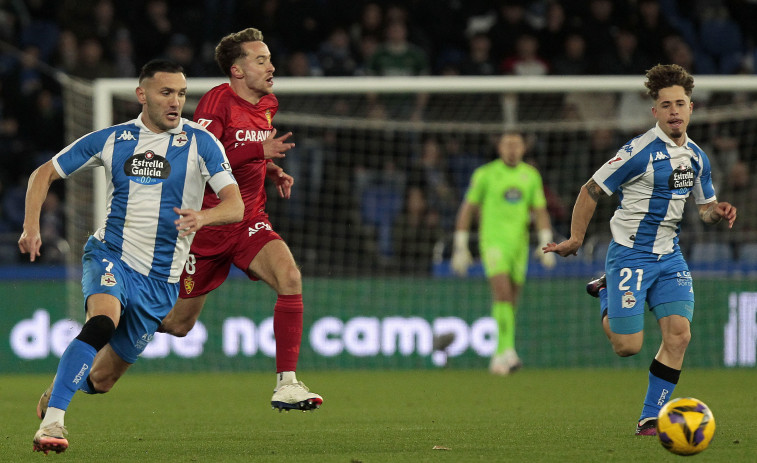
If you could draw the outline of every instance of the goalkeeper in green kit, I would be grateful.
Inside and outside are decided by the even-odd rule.
[[[534,166],[521,162],[527,147],[521,133],[507,132],[500,137],[497,147],[499,158],[477,168],[472,175],[469,187],[457,215],[451,264],[453,271],[464,277],[473,261],[469,248],[469,233],[475,217],[479,218],[479,247],[484,268],[492,293],[492,315],[498,326],[498,343],[489,366],[491,374],[507,375],[518,369],[522,364],[516,352],[514,340],[516,303],[527,273],[529,250],[529,230],[532,214],[539,243],[536,254],[545,268],[552,268],[556,263],[552,253],[541,253],[541,247],[552,241],[552,231],[541,176]]]

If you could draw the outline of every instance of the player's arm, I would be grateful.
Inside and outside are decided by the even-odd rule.
[[[34,262],[39,255],[42,242],[40,231],[40,218],[42,205],[46,198],[51,184],[56,180],[62,178],[56,170],[51,160],[37,168],[30,176],[25,201],[25,215],[22,234],[19,239],[18,244],[21,253],[30,253],[30,262]]]
[[[479,214],[479,206],[464,199],[458,211],[453,239],[453,250],[450,263],[453,271],[457,274],[463,276],[467,274],[468,269],[473,262],[473,259],[469,247],[469,241],[470,231],[474,218]]]
[[[294,181],[293,177],[285,172],[281,167],[271,161],[266,163],[266,176],[274,183],[279,194],[283,198],[287,199],[291,196],[291,191]]]
[[[533,209],[534,225],[537,233],[538,241],[538,245],[535,254],[537,258],[539,258],[543,266],[547,268],[552,268],[556,264],[554,254],[548,253],[541,251],[546,246],[553,241],[553,235],[550,217],[546,207]]]
[[[699,215],[702,221],[707,224],[716,224],[725,218],[728,222],[728,227],[732,228],[737,216],[737,209],[728,202],[722,202],[712,201],[708,203],[699,205]]]
[[[181,230],[180,237],[184,237],[192,233],[196,232],[204,226],[223,225],[238,222],[242,220],[244,213],[244,204],[237,184],[233,183],[225,186],[217,193],[220,200],[219,204],[212,208],[198,211],[191,209],[180,209],[174,206],[174,210],[180,217],[175,222],[177,230]]]
[[[564,257],[571,255],[576,255],[578,250],[583,243],[588,226],[595,211],[597,203],[600,197],[606,194],[593,178],[582,186],[573,209],[571,224],[571,237],[560,243],[550,243],[542,249],[545,252],[554,252]]]

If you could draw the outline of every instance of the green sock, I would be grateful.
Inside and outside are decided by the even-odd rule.
[[[492,317],[496,320],[498,327],[498,343],[496,353],[498,355],[503,353],[509,349],[514,349],[515,321],[515,311],[512,303],[508,302],[495,302],[492,307]]]

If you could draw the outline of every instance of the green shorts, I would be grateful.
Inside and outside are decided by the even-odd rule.
[[[525,282],[528,266],[528,259],[529,249],[528,244],[522,245],[514,245],[506,243],[496,244],[482,243],[480,250],[484,269],[486,277],[490,278],[495,275],[504,274],[508,274],[515,283],[521,285]]]

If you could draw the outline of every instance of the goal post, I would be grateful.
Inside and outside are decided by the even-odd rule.
[[[474,168],[495,157],[495,141],[505,129],[524,132],[529,146],[525,160],[540,169],[548,195],[549,210],[557,237],[569,234],[571,208],[581,185],[626,142],[654,125],[643,76],[429,77],[392,77],[274,78],[279,107],[273,123],[280,134],[291,131],[296,146],[277,162],[296,179],[291,198],[283,201],[269,185],[267,210],[275,230],[285,239],[302,270],[306,310],[301,363],[308,368],[422,367],[444,363],[432,343],[435,335],[451,331],[458,335],[446,352],[458,367],[484,366],[495,336],[489,316],[490,291],[478,264],[466,280],[450,276],[448,262],[454,218]],[[616,360],[604,354],[607,342],[596,326],[596,301],[584,293],[584,282],[602,272],[610,228],[607,223],[617,205],[615,198],[600,203],[579,256],[558,260],[557,268],[547,271],[532,257],[519,305],[516,345],[526,364],[538,367],[617,366]],[[205,344],[205,361],[219,369],[246,368],[248,356],[266,361],[257,363],[262,370],[271,366],[271,314],[276,295],[264,284],[251,284],[234,269],[229,280],[209,297],[194,341],[157,336],[147,356],[157,359],[144,368],[167,368],[163,360],[190,355],[182,342]],[[693,348],[704,366],[719,364],[719,351],[737,341],[727,334],[740,332],[728,317],[729,299],[754,278],[754,268],[739,260],[738,242],[750,240],[746,232],[703,226],[695,211],[687,210],[680,242],[697,276],[697,306],[712,308],[698,326],[709,338]],[[695,76],[694,111],[688,133],[712,158],[717,192],[727,186],[729,167],[742,160],[757,168],[757,78],[750,76]],[[135,98],[136,79],[99,79],[90,84],[74,81],[65,84],[66,114],[76,114],[67,130],[70,141],[93,130],[135,118],[140,109]],[[105,220],[105,187],[102,175],[74,177],[67,182],[67,219],[73,264],[80,262],[83,239]],[[190,118],[201,96],[226,78],[189,78],[184,117]],[[188,360],[168,369],[199,368]],[[649,356],[622,364],[643,367]],[[476,240],[471,239],[471,250],[477,257]]]

